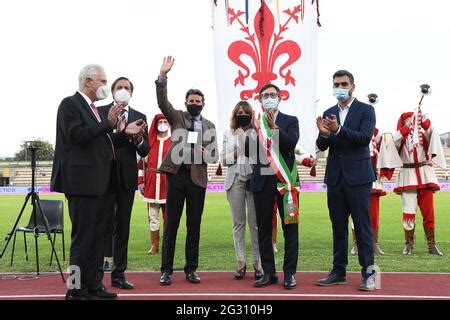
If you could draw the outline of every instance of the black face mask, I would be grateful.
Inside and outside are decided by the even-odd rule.
[[[188,111],[190,115],[194,117],[199,115],[200,114],[202,110],[202,106],[201,105],[193,104],[188,104],[187,107],[187,111]]]
[[[251,119],[250,115],[246,114],[237,114],[236,117],[236,122],[239,128],[240,127],[246,127],[250,124],[251,120]]]

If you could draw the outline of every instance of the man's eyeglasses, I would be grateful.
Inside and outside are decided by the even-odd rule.
[[[278,93],[264,93],[263,95],[262,93],[262,98],[265,99],[270,98],[268,97],[272,98],[276,98],[278,97]]]

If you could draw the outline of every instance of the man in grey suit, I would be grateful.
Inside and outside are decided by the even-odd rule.
[[[187,90],[185,104],[188,111],[176,110],[168,100],[167,93],[167,75],[174,63],[174,59],[170,56],[165,58],[161,67],[159,76],[156,82],[156,89],[158,105],[171,126],[173,142],[159,169],[162,172],[167,174],[167,193],[166,224],[163,237],[162,260],[160,285],[170,285],[172,281],[173,264],[177,232],[185,200],[187,205],[186,216],[187,234],[185,248],[186,262],[184,268],[186,280],[192,283],[200,283],[200,278],[196,270],[198,266],[199,244],[201,218],[203,211],[207,181],[207,163],[215,163],[218,159],[218,155],[216,133],[214,124],[202,116],[201,112],[204,106],[204,95],[200,90],[194,89]]]

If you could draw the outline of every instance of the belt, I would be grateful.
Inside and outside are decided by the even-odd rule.
[[[425,161],[422,162],[414,163],[403,164],[402,168],[417,168],[422,167],[427,165],[427,162]]]
[[[146,171],[153,172],[159,172],[158,169],[154,168],[146,168]]]

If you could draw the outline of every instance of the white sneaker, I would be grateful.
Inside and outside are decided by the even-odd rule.
[[[411,246],[407,245],[406,244],[403,250],[403,255],[411,255],[413,251],[413,248]]]
[[[373,277],[371,277],[367,279],[363,279],[363,280],[359,287],[359,290],[364,291],[372,291],[376,289],[375,280]]]

